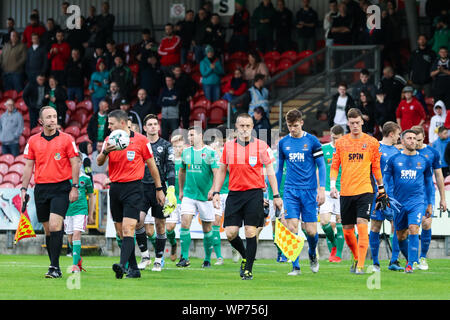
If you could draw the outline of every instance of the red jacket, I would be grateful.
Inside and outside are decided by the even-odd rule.
[[[426,119],[426,115],[422,105],[417,99],[413,97],[411,102],[407,103],[406,99],[402,100],[399,105],[396,112],[396,119],[400,119],[401,127],[402,131],[409,129],[413,126],[418,125],[422,119],[424,120]]]
[[[49,53],[48,54],[48,59],[51,60],[51,70],[54,71],[63,71],[71,55],[71,49],[68,43],[64,42],[60,44],[57,43],[53,44]],[[52,52],[53,51],[51,50],[55,48],[59,51],[56,53]]]
[[[43,26],[39,25],[35,27],[28,25],[25,29],[23,33],[23,37],[22,42],[26,44],[28,49],[29,48],[32,46],[32,35],[33,33],[37,33],[41,39],[42,35],[46,32],[46,30]]]
[[[161,58],[160,62],[162,66],[169,66],[181,63],[180,62],[181,40],[179,36],[174,35],[171,39],[167,37],[162,39],[158,50],[158,54],[162,57]]]
[[[239,90],[235,90],[233,94],[235,96],[240,96],[245,93],[247,89],[247,84],[244,80],[238,89]],[[231,83],[232,79],[230,79],[225,85],[223,89],[224,93],[228,93],[231,89],[232,91]]]

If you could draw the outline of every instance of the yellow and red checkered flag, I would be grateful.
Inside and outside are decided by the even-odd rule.
[[[303,248],[305,239],[293,233],[285,226],[280,222],[280,219],[276,219],[275,228],[275,242],[286,257],[292,261],[295,261],[300,254]]]
[[[32,237],[36,237],[36,235],[34,231],[28,215],[26,210],[26,206],[29,199],[29,195],[27,193],[25,200],[22,204],[21,214],[17,229],[15,235],[14,243],[17,244],[17,242],[23,239]],[[17,206],[15,202],[14,204]],[[16,200],[18,199],[13,199]]]

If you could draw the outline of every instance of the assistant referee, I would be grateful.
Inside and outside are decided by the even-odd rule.
[[[122,240],[120,259],[120,264],[113,264],[113,270],[116,274],[116,278],[121,279],[126,271],[125,266],[128,261],[129,265],[127,273],[127,278],[140,278],[140,272],[137,265],[135,254],[134,233],[144,198],[142,180],[144,176],[145,164],[148,166],[150,173],[154,180],[156,188],[156,199],[161,206],[164,206],[165,201],[165,197],[161,183],[159,172],[154,160],[151,144],[146,137],[141,134],[131,131],[128,127],[128,117],[127,113],[121,110],[114,110],[108,114],[108,126],[111,132],[119,129],[127,132],[130,138],[130,142],[127,148],[117,151],[116,146],[108,144],[109,137],[106,138],[101,152],[97,158],[97,165],[102,166],[109,157],[109,176],[111,181],[110,190],[110,209],[117,233]]]
[[[220,192],[228,169],[229,172],[229,193],[226,203],[224,221],[224,225],[227,237],[230,243],[242,256],[240,275],[243,280],[253,280],[252,269],[257,249],[257,227],[264,227],[263,191],[265,184],[263,166],[265,166],[270,185],[274,194],[274,206],[280,210],[282,209],[282,201],[278,191],[278,187],[272,163],[275,161],[272,150],[265,142],[252,136],[253,120],[246,112],[237,117],[236,124],[237,138],[232,141],[225,143],[216,180],[213,189],[213,202],[216,209],[220,209]],[[245,248],[242,240],[237,233],[244,222],[247,248]]]
[[[63,241],[63,222],[70,203],[78,199],[78,187],[80,164],[77,149],[73,138],[69,135],[57,130],[58,118],[56,110],[49,106],[44,106],[39,113],[39,122],[43,127],[43,132],[33,135],[29,140],[24,151],[26,162],[23,173],[22,180],[21,196],[24,201],[33,170],[35,165],[35,186],[34,193],[37,217],[39,222],[43,225],[46,237],[46,244],[48,255],[50,259],[50,265],[46,274],[45,278],[61,278],[62,274],[59,264],[59,258]],[[72,186],[69,179],[73,181]]]

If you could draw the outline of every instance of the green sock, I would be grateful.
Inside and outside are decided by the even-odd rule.
[[[156,232],[154,232],[151,236],[147,236],[148,240],[152,243],[153,248],[156,248]]]
[[[191,236],[190,231],[191,230],[182,228],[181,227],[180,232],[181,253],[182,258],[188,260],[189,256],[190,242],[191,244]]]
[[[342,253],[345,241],[343,233],[343,227],[341,223],[337,223],[336,226],[337,233],[336,234],[336,243],[337,251],[336,256],[340,258],[342,258]]]
[[[331,251],[333,247],[333,245],[327,237],[326,236],[326,240],[329,251],[331,252]]]
[[[167,239],[169,242],[171,246],[175,246],[177,243],[175,230],[167,231],[166,229],[166,233]]]
[[[322,226],[322,228],[324,232],[326,235],[327,239],[331,244],[332,247],[330,248],[336,247],[336,241],[334,232],[332,227],[330,223],[327,224]],[[331,252],[331,249],[330,250]]]
[[[211,232],[204,233],[203,243],[205,252],[205,259],[203,260],[210,262],[211,260],[211,256],[213,248],[213,244],[214,238],[213,240],[214,234],[213,236],[213,231],[209,231]]]
[[[283,252],[281,250],[276,243],[274,242],[275,245],[277,249],[277,253],[280,254]],[[275,242],[275,234],[275,233],[273,233],[273,238]]]
[[[220,230],[220,226],[214,226],[212,227],[213,239],[213,243],[214,251],[216,255],[217,258],[223,258],[221,254],[221,245]]]
[[[74,240],[73,243],[73,265],[77,265],[81,258],[81,240]]]
[[[391,247],[392,249],[393,247],[393,240],[394,234],[392,234],[389,236]]]

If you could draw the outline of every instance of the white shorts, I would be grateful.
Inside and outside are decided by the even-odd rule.
[[[214,211],[215,215],[222,216],[224,213],[225,212],[226,200],[228,196],[228,194],[220,194],[220,209],[216,209],[214,206]]]
[[[275,209],[273,204],[273,200],[269,200],[269,216],[271,220],[271,221],[275,221],[276,220],[275,213]],[[284,207],[283,207],[280,213],[280,218],[284,211]]]
[[[85,215],[77,215],[73,216],[66,216],[64,220],[64,229],[66,234],[71,235],[76,231],[85,232],[87,223],[87,218],[89,218]]]
[[[170,216],[166,218],[166,223],[174,223],[176,224],[181,222],[181,218],[180,214],[181,210],[181,204],[177,204],[176,208],[175,209],[171,214]],[[155,220],[151,213],[151,209],[152,211],[151,207],[146,215],[144,222],[144,224],[155,224]]]
[[[192,199],[185,197],[183,197],[181,205],[181,215],[194,215],[198,212],[201,221],[210,222],[215,222],[215,216],[214,207],[211,201],[201,201]]]
[[[329,191],[325,191],[325,200],[324,204],[320,206],[319,214],[323,214],[328,213],[332,213],[332,215],[340,215],[340,199],[338,198],[336,199],[331,197]]]

